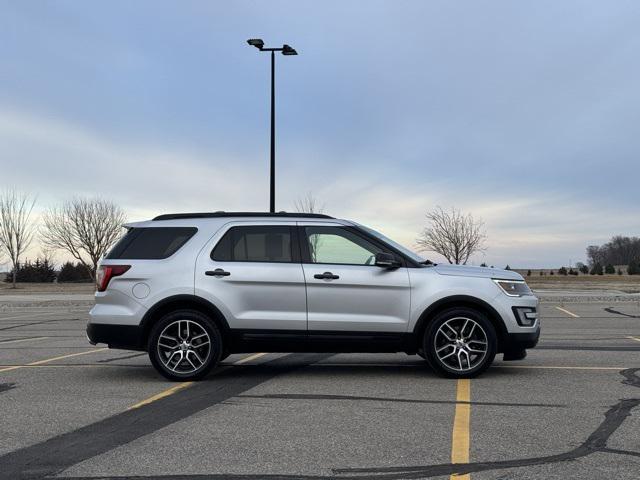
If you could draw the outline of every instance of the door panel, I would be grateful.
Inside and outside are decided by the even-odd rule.
[[[303,264],[304,273],[307,286],[308,330],[392,332],[405,332],[408,324],[410,304],[408,271],[404,267],[393,270],[388,270],[373,266],[367,266],[316,264]],[[316,279],[313,275],[331,272],[337,279]]]
[[[210,246],[201,252],[196,265],[195,293],[209,299],[223,310],[232,329],[290,330],[307,330],[305,281],[302,267],[293,251],[297,249],[293,228],[282,224],[258,225],[231,225],[213,239]],[[273,228],[265,233],[261,227]]]
[[[385,252],[384,248],[347,227],[326,225],[301,225],[300,236],[305,256],[303,266],[307,290],[308,330],[315,331],[394,332],[403,333],[407,330],[410,312],[410,286],[407,268],[384,269],[373,265],[375,253]]]

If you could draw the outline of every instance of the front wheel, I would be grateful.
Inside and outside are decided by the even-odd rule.
[[[423,350],[430,365],[439,375],[451,378],[472,378],[485,371],[492,363],[496,353],[497,345],[497,338],[494,326],[483,314],[475,310],[467,308],[452,308],[441,313],[429,324],[425,332],[423,343]]]
[[[182,310],[169,313],[159,320],[152,328],[148,344],[148,352],[150,359],[156,370],[169,380],[180,381],[196,380],[205,376],[218,362],[222,351],[222,339],[219,331],[215,324],[205,315],[197,311],[189,310]]]

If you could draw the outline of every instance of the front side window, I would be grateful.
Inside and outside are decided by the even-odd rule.
[[[292,262],[291,229],[287,226],[238,226],[229,229],[215,247],[210,255],[213,261],[259,262]]]
[[[340,264],[363,265],[373,265],[375,262],[375,254],[384,251],[364,238],[344,228],[338,227],[305,227],[306,235],[310,256],[312,263]]]

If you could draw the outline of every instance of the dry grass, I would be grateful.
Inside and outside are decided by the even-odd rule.
[[[95,292],[95,287],[93,283],[64,283],[60,284],[52,283],[18,283],[16,289],[12,289],[12,284],[4,282],[0,282],[0,295],[46,294],[53,293],[80,294],[91,294]]]
[[[528,284],[533,288],[546,289],[594,290],[617,290],[629,293],[640,293],[640,276],[618,275],[580,275],[576,276],[570,275],[565,276],[561,275],[549,275],[541,276],[535,273],[527,277],[525,271],[523,275]]]

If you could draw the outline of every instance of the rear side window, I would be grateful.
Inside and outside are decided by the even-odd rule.
[[[291,229],[287,226],[244,226],[242,227],[233,227],[228,230],[212,251],[211,256],[212,260],[219,261],[264,262],[292,262]]]
[[[164,259],[169,257],[177,251],[197,232],[197,228],[193,227],[154,227],[150,228],[131,228],[125,235],[113,248],[106,257],[108,259]]]

